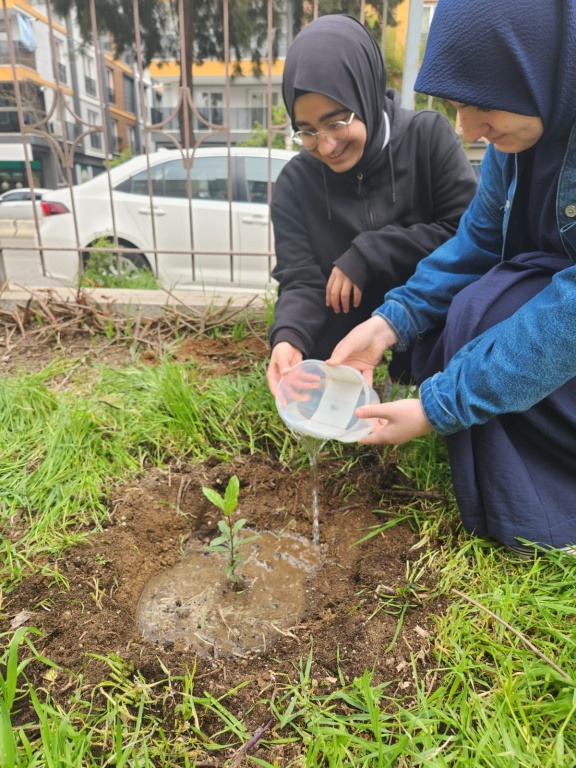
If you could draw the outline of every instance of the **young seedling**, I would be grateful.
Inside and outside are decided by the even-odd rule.
[[[239,487],[239,478],[235,475],[230,478],[223,496],[212,488],[202,487],[203,494],[216,506],[222,511],[224,517],[217,523],[221,534],[210,542],[209,547],[212,551],[224,553],[227,557],[226,575],[233,587],[237,590],[239,585],[237,571],[243,563],[239,551],[241,546],[253,541],[257,536],[239,538],[239,534],[247,522],[244,517],[231,524],[231,518],[238,505]]]

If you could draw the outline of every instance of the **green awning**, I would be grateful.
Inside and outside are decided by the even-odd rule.
[[[26,170],[26,163],[23,161],[0,161],[0,170]],[[36,170],[41,170],[41,162],[37,160],[31,160],[30,165],[31,169]]]

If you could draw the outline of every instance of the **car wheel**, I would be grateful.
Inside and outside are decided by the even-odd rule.
[[[85,272],[89,267],[91,261],[93,265],[97,264],[111,275],[119,275],[118,267],[120,267],[120,273],[128,277],[142,271],[152,272],[151,266],[147,258],[141,253],[128,253],[122,252],[122,248],[134,248],[135,246],[127,241],[118,240],[118,244],[120,253],[104,251],[100,252],[92,251],[83,253],[83,267]],[[111,238],[101,238],[88,245],[91,249],[100,247],[109,249],[115,246]]]
[[[110,238],[100,238],[89,245],[96,250],[83,252],[83,271],[79,283],[80,287],[158,289],[159,285],[148,261],[143,254],[126,252],[124,249],[135,247],[127,241],[119,241],[116,247]]]

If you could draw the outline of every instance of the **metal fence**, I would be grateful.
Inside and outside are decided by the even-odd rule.
[[[266,11],[267,41],[261,50],[262,74],[238,76],[230,51],[229,0],[222,0],[222,60],[217,63],[221,75],[216,88],[192,81],[187,42],[183,33],[179,36],[176,62],[157,61],[145,66],[138,0],[133,0],[134,41],[133,54],[114,57],[114,42],[99,27],[95,0],[87,2],[90,31],[82,35],[74,19],[57,17],[50,1],[30,3],[2,0],[0,59],[12,74],[0,86],[0,189],[49,187],[40,203],[0,202],[0,285],[17,280],[25,258],[37,265],[39,275],[73,285],[82,277],[91,254],[113,254],[116,269],[148,268],[168,288],[214,285],[260,289],[269,288],[275,252],[268,210],[275,179],[291,152],[289,124],[279,117],[281,64],[272,54],[274,3],[268,0]],[[185,0],[176,0],[173,30],[185,30]],[[290,13],[283,19],[284,49],[290,41]],[[233,96],[243,90],[253,101],[239,106]],[[262,145],[255,148],[238,148],[241,139]],[[313,18],[318,15],[317,0],[312,7]],[[170,104],[160,97],[169,90]],[[364,1],[360,3],[360,21],[364,15]],[[172,79],[163,77],[163,71],[172,72]],[[133,156],[126,163],[122,153]]]

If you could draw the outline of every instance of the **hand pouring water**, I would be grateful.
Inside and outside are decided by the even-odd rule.
[[[334,439],[344,442],[355,442],[372,431],[377,419],[358,419],[354,414],[356,408],[362,405],[379,403],[379,397],[358,371],[348,366],[328,366],[325,362],[318,360],[306,360],[290,368],[290,372],[281,379],[277,392],[276,403],[279,414],[285,423],[295,432],[325,440]]]

